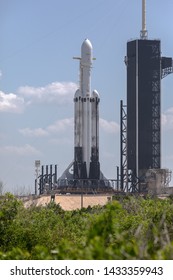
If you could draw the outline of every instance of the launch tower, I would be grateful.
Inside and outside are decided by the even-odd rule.
[[[121,124],[121,138],[126,140],[124,142],[125,148],[122,144],[121,151],[121,185],[124,189],[124,184],[128,185],[129,177],[129,173],[131,176],[131,182],[135,190],[135,188],[139,181],[145,181],[146,173],[149,169],[161,169],[161,79],[173,72],[172,58],[161,57],[161,44],[160,40],[154,40],[148,39],[148,33],[146,27],[146,1],[142,0],[142,30],[140,34],[140,39],[134,40],[127,42],[127,54],[125,58],[125,62],[127,67],[127,115],[122,115]],[[123,129],[124,121],[125,120],[127,127]],[[122,114],[124,112],[122,104],[121,109]]]

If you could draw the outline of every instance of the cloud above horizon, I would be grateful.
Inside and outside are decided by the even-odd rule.
[[[49,136],[55,134],[61,133],[69,131],[70,128],[72,132],[73,126],[73,118],[65,118],[67,119],[63,119],[55,121],[54,123],[50,125],[45,128],[33,128],[35,129],[30,128],[26,127],[28,128],[19,129],[19,131],[23,136],[28,137],[42,137]]]
[[[39,151],[34,147],[28,144],[23,145],[25,146],[12,146],[14,145],[0,147],[0,154],[5,154],[5,155],[9,154],[10,156],[12,155],[23,156],[27,156],[40,155],[40,151]]]
[[[66,119],[61,119],[56,121],[45,128],[40,128],[42,127],[36,128],[28,128],[28,127],[21,129],[19,129],[19,131],[23,136],[28,137],[43,137],[48,136],[65,133],[71,131],[72,134],[73,132],[74,122],[74,118],[64,118]],[[119,132],[119,124],[113,121],[108,121],[104,119],[100,118],[100,129],[104,132],[110,134]]]
[[[0,112],[6,112],[15,113],[19,113],[23,112],[24,106],[24,99],[22,97],[18,97],[17,95],[13,93],[9,93],[7,94],[1,91],[0,92]]]
[[[172,107],[168,109],[162,114],[161,119],[162,125],[165,130],[172,130],[173,128],[173,107]]]
[[[46,103],[50,104],[55,103],[60,105],[64,104],[71,103],[73,99],[73,95],[77,89],[77,85],[75,83],[71,82],[53,82],[43,87],[39,87],[23,86],[19,87],[17,93],[21,96],[27,101],[27,104],[38,103]]]
[[[15,113],[22,113],[24,110],[26,106],[36,103],[55,104],[60,105],[72,103],[73,99],[73,95],[75,92],[77,88],[77,84],[76,84],[72,82],[54,82],[42,87],[21,86],[17,89],[16,93],[6,93],[2,91],[0,91],[0,112]]]
[[[115,133],[119,132],[120,128],[119,124],[114,121],[110,121],[100,118],[99,120],[100,124],[100,127],[104,132],[109,133]]]

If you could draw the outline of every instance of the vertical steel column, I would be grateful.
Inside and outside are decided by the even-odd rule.
[[[120,185],[121,191],[128,191],[128,175],[127,158],[127,112],[126,114],[127,106],[125,105],[123,105],[123,101],[121,99],[120,104]]]
[[[52,175],[53,177],[52,172],[52,165],[50,165],[50,169],[49,180],[49,189],[52,190]]]

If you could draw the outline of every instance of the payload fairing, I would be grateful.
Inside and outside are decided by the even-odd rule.
[[[100,100],[98,92],[94,90],[91,95],[91,72],[93,57],[93,52],[91,42],[86,38],[81,47],[81,53],[80,64],[80,79],[79,88],[76,92],[74,98],[74,109],[75,113],[74,126],[74,162],[73,175],[74,179],[100,179],[99,147],[99,102]]]

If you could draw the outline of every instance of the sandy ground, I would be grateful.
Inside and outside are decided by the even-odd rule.
[[[55,197],[55,201],[58,205],[58,202],[62,208],[62,209],[67,210],[71,210],[80,209],[83,207],[87,208],[90,204],[90,206],[99,205],[104,205],[109,201],[111,200],[111,196],[107,195],[82,195],[84,196],[78,195],[56,195]],[[31,198],[24,202],[25,207],[27,208],[33,205],[40,206],[40,205],[44,206],[50,202],[51,200],[51,196],[46,196],[44,195],[37,198]]]

